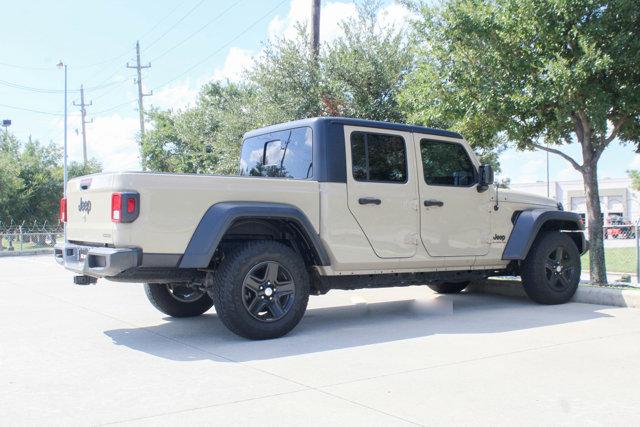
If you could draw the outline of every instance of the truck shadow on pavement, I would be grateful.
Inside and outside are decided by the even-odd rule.
[[[154,326],[111,330],[103,332],[116,344],[159,357],[177,361],[214,360],[222,362],[240,362],[269,359],[377,344],[436,335],[469,334],[486,334],[515,331],[584,321],[610,316],[599,311],[606,307],[594,305],[573,303],[554,306],[537,305],[526,299],[463,293],[455,296],[443,295],[416,299],[370,303],[362,302],[348,305],[309,309],[301,322],[289,335],[275,340],[253,341],[241,338],[228,331],[212,311],[200,317],[182,319],[164,318],[165,322]]]

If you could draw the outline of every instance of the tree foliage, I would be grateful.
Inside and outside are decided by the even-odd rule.
[[[632,181],[631,186],[634,190],[639,191],[640,191],[640,171],[636,170],[629,170],[627,172]]]
[[[143,163],[149,170],[171,172],[236,174],[243,132],[264,126],[308,117],[340,115],[371,119],[404,122],[404,116],[398,106],[398,96],[412,63],[406,37],[400,29],[379,24],[377,3],[368,2],[360,5],[357,16],[341,22],[342,33],[335,41],[323,45],[317,58],[313,57],[305,26],[298,26],[297,33],[292,38],[280,38],[268,43],[247,72],[242,83],[214,82],[208,84],[202,89],[195,107],[182,111],[153,111],[149,116],[154,128],[147,132],[141,142]]]
[[[521,149],[542,149],[561,156],[583,175],[588,208],[592,282],[606,282],[602,236],[602,223],[597,182],[597,163],[604,149],[615,139],[637,145],[640,141],[640,67],[639,8],[634,0],[450,0],[434,8],[422,2],[411,4],[420,15],[414,24],[413,39],[418,47],[416,69],[409,78],[401,99],[411,121],[435,124],[460,130],[474,146],[489,149],[509,141]],[[553,146],[575,143],[581,144],[582,159],[573,159]]]
[[[43,144],[36,140],[29,139],[25,144],[18,140],[11,134],[4,133],[0,142],[0,220],[3,225],[10,224],[12,220],[17,225],[24,221],[53,222],[57,220],[59,200],[62,196],[63,168],[61,164],[62,154],[60,148],[52,143],[48,144]],[[102,167],[95,159],[91,159],[86,165],[74,162],[70,162],[68,173],[70,178],[100,171]]]

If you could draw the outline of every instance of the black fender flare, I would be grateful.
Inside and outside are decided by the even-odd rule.
[[[525,259],[534,241],[541,229],[547,225],[553,224],[554,228],[565,231],[570,231],[576,243],[581,254],[587,251],[588,246],[586,241],[582,232],[584,228],[579,214],[572,212],[541,209],[528,209],[521,212],[516,219],[510,236],[502,255],[502,260],[521,260]]]
[[[208,267],[213,255],[226,231],[239,219],[284,219],[292,221],[303,235],[309,245],[315,252],[315,257],[322,266],[330,265],[330,259],[318,235],[310,221],[302,211],[293,205],[277,203],[255,202],[222,202],[212,205],[204,214],[190,240],[179,264],[179,268],[204,268]]]

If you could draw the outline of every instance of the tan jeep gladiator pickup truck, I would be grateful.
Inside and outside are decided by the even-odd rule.
[[[67,240],[55,248],[55,260],[77,274],[73,281],[78,284],[94,283],[98,277],[116,281],[144,283],[149,301],[162,312],[176,317],[200,315],[214,306],[219,319],[234,333],[253,339],[274,338],[288,333],[302,319],[310,294],[325,294],[328,290],[425,284],[439,293],[461,292],[470,281],[496,275],[520,275],[529,298],[544,305],[567,302],[575,292],[580,276],[580,255],[587,250],[580,217],[547,198],[495,188],[491,166],[480,164],[469,146],[458,133],[416,126],[343,118],[324,117],[294,121],[245,133],[238,176],[222,176],[134,172],[104,173],[69,180],[66,198],[61,200],[61,219],[65,221]]]

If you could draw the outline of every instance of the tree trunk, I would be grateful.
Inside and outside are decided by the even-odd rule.
[[[582,171],[584,187],[586,196],[587,218],[588,227],[590,271],[590,279],[592,284],[602,285],[607,283],[605,260],[603,232],[603,221],[599,195],[597,171],[597,158],[593,159],[589,159],[588,164],[586,158]]]

